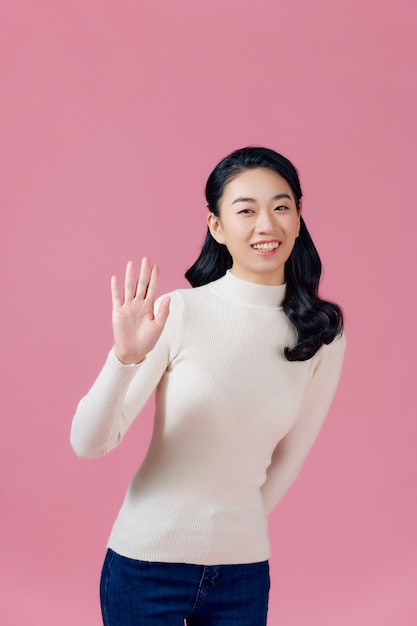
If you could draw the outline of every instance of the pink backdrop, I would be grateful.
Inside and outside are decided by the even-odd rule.
[[[84,463],[73,455],[67,438],[75,405],[89,387],[111,344],[109,276],[123,271],[126,259],[148,254],[161,265],[161,292],[186,284],[182,274],[195,258],[205,231],[204,182],[210,170],[227,152],[247,144],[264,144],[283,152],[298,165],[305,193],[304,214],[326,265],[322,293],[341,303],[346,310],[348,349],[343,379],[326,425],[299,479],[271,517],[273,587],[269,623],[290,626],[410,626],[416,623],[416,410],[412,392],[415,388],[416,218],[415,205],[416,129],[416,3],[412,0],[316,0],[212,0],[204,2],[160,0],[148,3],[131,0],[74,0],[70,2],[3,0],[0,7],[1,129],[2,392],[0,581],[2,622],[11,626],[99,626],[98,581],[107,536],[129,479],[145,449],[151,426],[151,406],[134,426],[122,447],[104,459]]]

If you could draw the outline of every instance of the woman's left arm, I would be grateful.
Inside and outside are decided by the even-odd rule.
[[[266,513],[270,513],[280,500],[296,478],[320,430],[332,402],[340,377],[346,341],[345,335],[341,334],[333,340],[331,344],[323,346],[313,358],[314,362],[313,370],[303,399],[298,417],[293,427],[288,433],[277,445],[273,453],[270,466],[267,471],[267,477],[262,489]]]

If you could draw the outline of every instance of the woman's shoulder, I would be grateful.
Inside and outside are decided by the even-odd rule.
[[[208,296],[211,291],[211,285],[214,283],[209,283],[203,286],[193,287],[181,287],[171,291],[164,294],[158,298],[158,302],[162,300],[163,297],[169,296],[171,299],[171,301],[178,305],[190,302],[191,303],[199,300]]]
[[[181,316],[185,308],[198,304],[202,301],[205,302],[210,291],[207,284],[203,286],[193,288],[189,287],[178,288],[163,294],[156,299],[154,309],[156,313],[162,300],[166,297],[170,297],[170,315]]]
[[[316,353],[311,360],[313,364],[318,365],[324,362],[332,363],[336,366],[343,362],[346,348],[346,335],[344,330],[341,330],[330,343],[322,345],[320,349]]]

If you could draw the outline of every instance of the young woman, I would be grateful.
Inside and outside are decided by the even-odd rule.
[[[297,172],[286,158],[269,149],[250,147],[232,153],[217,165],[207,181],[208,232],[199,258],[185,275],[194,288],[175,291],[154,303],[159,270],[144,257],[138,279],[132,262],[127,264],[123,295],[114,276],[112,282],[114,345],[96,382],[80,403],[72,424],[71,442],[77,455],[88,458],[105,454],[117,445],[156,388],[154,431],[147,455],[131,482],[109,539],[100,587],[103,618],[105,626],[237,626],[266,626],[269,586],[267,517],[296,477],[322,425],[339,381],[345,344],[340,307],[318,298],[321,263],[301,215],[301,190]]]

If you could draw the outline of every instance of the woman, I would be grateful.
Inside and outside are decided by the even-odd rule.
[[[322,425],[338,383],[345,345],[340,307],[318,298],[321,263],[301,215],[301,190],[297,172],[286,158],[269,149],[250,147],[232,153],[217,165],[207,181],[208,232],[199,258],[185,275],[195,289],[178,290],[154,303],[159,268],[144,258],[137,280],[133,264],[128,262],[122,297],[116,277],[112,278],[114,347],[90,392],[80,403],[73,421],[71,442],[79,457],[103,456],[118,444],[152,392],[156,389],[154,432],[147,455],[131,482],[111,534],[101,580],[101,599],[104,625],[188,626],[265,626],[269,591],[267,517],[296,477]]]

